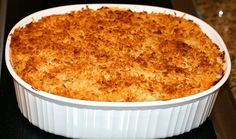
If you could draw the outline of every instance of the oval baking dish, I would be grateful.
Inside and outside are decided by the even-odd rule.
[[[226,81],[230,73],[231,65],[229,54],[223,41],[217,32],[211,27],[203,21],[195,17],[179,11],[158,7],[137,5],[115,4],[84,4],[82,5],[74,5],[58,7],[45,10],[34,13],[26,17],[16,24],[11,31],[7,39],[5,54],[7,67],[14,80],[15,90],[16,95],[19,108],[23,115],[34,125],[41,129],[54,134],[75,138],[163,138],[181,134],[197,127],[203,123],[210,114],[220,88]],[[25,26],[33,20],[37,20],[45,16],[56,14],[60,14],[67,13],[74,10],[79,10],[88,7],[91,9],[97,9],[105,6],[108,7],[116,7],[128,9],[139,12],[144,11],[170,14],[186,18],[198,24],[206,35],[221,48],[219,49],[224,52],[225,66],[225,72],[221,80],[209,89],[194,95],[181,98],[164,101],[140,102],[102,102],[79,100],[62,97],[47,93],[42,91],[36,90],[24,81],[17,75],[12,66],[10,60],[10,51],[11,33],[13,33],[16,28]]]

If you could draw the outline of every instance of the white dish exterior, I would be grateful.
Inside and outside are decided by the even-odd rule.
[[[54,134],[75,138],[159,138],[169,137],[181,134],[197,127],[203,123],[210,114],[217,96],[219,89],[226,81],[230,73],[231,65],[229,55],[226,47],[223,41],[217,32],[211,27],[200,19],[182,12],[158,7],[137,5],[117,4],[86,4],[82,5],[74,5],[58,7],[40,11],[30,15],[23,19],[14,26],[10,33],[13,33],[14,29],[25,25],[42,17],[54,14],[60,14],[67,13],[74,10],[79,10],[88,7],[92,9],[97,9],[103,6],[124,8],[139,12],[144,11],[170,14],[183,17],[187,19],[192,20],[196,23],[199,24],[202,29],[220,48],[225,53],[226,69],[223,78],[215,85],[206,91],[190,96],[182,98],[165,101],[143,102],[101,102],[77,100],[58,96],[33,89],[30,85],[23,81],[15,72],[10,62],[10,49],[9,47],[11,39],[10,34],[7,39],[5,55],[6,57],[6,63],[9,71],[13,77],[18,105],[20,110],[27,119],[34,125],[41,129]]]

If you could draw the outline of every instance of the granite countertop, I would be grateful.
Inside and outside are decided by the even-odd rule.
[[[232,65],[231,73],[228,82],[231,92],[232,92],[235,99],[236,101],[236,13],[236,0],[195,0],[197,11],[200,17],[208,23],[214,28],[216,29],[223,39],[229,51],[231,59]]]

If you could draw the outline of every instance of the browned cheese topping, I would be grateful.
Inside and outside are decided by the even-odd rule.
[[[54,15],[48,16],[16,29],[13,34],[10,46],[11,50],[11,62],[17,74],[35,89],[42,90],[57,95],[76,99],[98,101],[123,102],[132,102],[149,101],[166,100],[188,96],[208,89],[219,81],[224,73],[224,54],[219,49],[201,30],[197,24],[183,18],[165,14],[141,12],[134,12],[130,10],[113,9],[104,7],[97,10],[93,10],[88,8],[60,15]]]

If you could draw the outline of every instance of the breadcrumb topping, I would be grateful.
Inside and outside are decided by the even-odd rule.
[[[94,10],[88,8],[64,14],[47,16],[37,21],[32,22],[24,27],[17,28],[11,35],[11,61],[14,69],[20,77],[34,88],[57,95],[76,99],[98,101],[123,102],[134,102],[149,101],[166,100],[183,97],[195,94],[208,89],[220,80],[224,73],[224,53],[219,50],[218,46],[211,41],[201,30],[199,26],[193,22],[177,16],[159,13],[136,12],[129,10],[114,9],[106,7]]]

